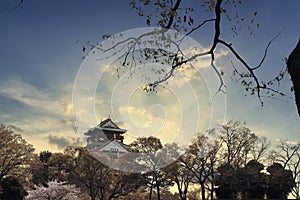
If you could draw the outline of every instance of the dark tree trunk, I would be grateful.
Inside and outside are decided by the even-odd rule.
[[[157,200],[160,200],[160,188],[159,184],[156,185],[157,191]]]
[[[203,182],[204,183],[200,183],[201,188],[201,192],[202,200],[203,200],[207,199],[205,197],[205,183]]]
[[[152,200],[152,196],[153,184],[154,181],[153,178],[151,183],[149,195],[149,200]]]
[[[215,162],[211,161],[211,167],[210,171],[211,179],[211,194],[210,192],[211,200],[215,199],[214,198],[214,180],[215,182],[214,177],[214,163]]]
[[[150,188],[149,196],[149,200],[152,200],[152,185]]]
[[[291,76],[292,81],[294,89],[296,105],[297,106],[299,117],[300,115],[300,38],[297,45],[295,48],[289,56],[288,60],[287,61],[287,65],[288,71]]]
[[[91,187],[90,190],[90,194],[91,200],[96,200],[96,196],[94,192],[93,187]]]
[[[211,191],[210,196],[211,200],[215,199],[214,198],[214,183],[215,182],[211,181]]]

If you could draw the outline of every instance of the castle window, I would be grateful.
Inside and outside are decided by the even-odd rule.
[[[113,152],[118,152],[120,150],[117,148],[110,148],[110,151]]]

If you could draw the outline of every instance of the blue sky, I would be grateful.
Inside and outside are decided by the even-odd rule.
[[[47,0],[43,1],[33,0],[25,0],[23,8],[10,11],[16,0],[3,0],[0,4],[0,117],[1,123],[12,126],[39,150],[48,149],[55,151],[59,150],[66,145],[78,142],[78,135],[74,131],[72,107],[72,92],[76,74],[82,63],[82,44],[87,41],[101,42],[103,33],[116,34],[128,30],[145,26],[144,19],[138,17],[134,11],[129,11],[128,1],[112,0],[108,1],[84,0]],[[285,65],[282,59],[288,56],[294,47],[300,35],[299,14],[298,9],[300,4],[298,0],[271,0],[259,1],[245,1],[240,9],[239,13],[251,16],[254,10],[258,12],[256,19],[261,28],[255,29],[255,36],[251,36],[244,30],[234,39],[225,26],[223,38],[233,42],[234,47],[240,51],[244,58],[252,64],[258,63],[258,58],[263,54],[263,49],[271,38],[281,31],[281,34],[271,47],[263,69],[259,71],[260,77],[267,79],[277,74]],[[226,100],[226,119],[232,119],[246,121],[248,126],[255,132],[268,137],[275,143],[276,139],[299,140],[300,120],[296,112],[294,99],[287,98],[293,95],[287,90],[288,97],[277,100],[265,100],[265,106],[261,107],[256,97],[249,96],[245,97],[241,87],[230,81],[229,74],[226,78],[227,89]],[[210,43],[208,34],[202,33],[190,36],[205,47]],[[288,77],[282,83],[282,88],[289,88],[291,84]],[[224,57],[225,62],[218,63],[230,74],[226,69],[230,67]],[[106,118],[110,111],[104,111],[97,117]]]

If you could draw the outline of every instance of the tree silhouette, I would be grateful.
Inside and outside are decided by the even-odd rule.
[[[32,145],[27,143],[20,134],[16,134],[8,128],[2,124],[0,126],[0,139],[1,137],[0,144],[1,148],[0,149],[0,182],[4,178],[9,176],[14,177],[20,177],[21,177],[28,178],[26,177],[29,173],[30,169],[29,170],[30,163],[33,158],[33,153],[34,149]]]
[[[86,148],[80,147],[69,147],[64,151],[65,159],[64,163],[67,163],[63,167],[63,173],[67,174],[66,179],[71,183],[78,185],[82,190],[87,192],[92,200],[100,199],[101,200],[109,200],[117,198],[121,198],[137,190],[141,187],[145,185],[144,181],[140,174],[133,174],[115,170],[110,168],[102,163],[93,156]]]
[[[165,152],[160,152],[160,150],[164,151],[163,146],[159,138],[152,137],[142,137],[138,138],[130,144],[130,151],[136,153],[141,154],[134,160],[137,164],[141,165],[141,169],[144,169],[144,173],[142,170],[142,174],[143,174],[149,187],[149,200],[151,200],[152,196],[153,188],[157,188],[156,189],[157,200],[161,199],[161,188],[167,188],[173,185],[172,181],[164,170],[158,167],[165,161],[162,159],[165,155],[161,155]]]
[[[218,174],[216,177],[215,182],[215,184],[217,187],[215,191],[218,199],[235,199],[236,197],[236,193],[238,192],[237,187],[238,182],[235,175],[235,169],[229,164],[223,164],[217,168]]]
[[[163,169],[167,174],[170,178],[170,179],[174,181],[177,187],[179,194],[181,200],[187,200],[188,197],[187,196],[189,189],[190,184],[191,184],[194,177],[194,175],[186,166],[187,163],[189,163],[188,157],[187,153],[183,155],[179,158],[179,159],[172,163],[170,165]]]
[[[251,160],[243,167],[234,168],[234,167],[228,164],[224,164],[217,168],[218,173],[216,179],[216,195],[218,199],[237,199],[239,194],[243,199],[263,199],[266,193],[268,194],[273,192],[278,193],[282,191],[278,188],[273,188],[275,179],[272,175],[275,175],[273,173],[269,176],[261,171],[264,169],[264,165],[255,160]],[[279,198],[275,195],[273,196],[268,196],[268,199],[273,199],[274,197]],[[273,169],[273,165],[267,168],[274,172],[270,169]],[[287,179],[281,179],[281,181],[287,181]],[[290,185],[286,187],[291,187]]]
[[[260,140],[258,136],[255,135],[250,129],[245,126],[239,121],[229,120],[229,121],[221,125],[217,128],[212,130],[217,136],[219,138],[223,145],[221,149],[222,154],[221,155],[222,159],[228,164],[236,168],[245,166],[247,162],[254,158],[258,160],[264,155],[268,147],[264,139]],[[260,146],[259,150],[256,149]]]
[[[33,161],[31,165],[32,173],[32,182],[36,185],[40,185],[47,186],[47,184],[46,184],[49,180],[50,173],[49,172],[49,160],[52,155],[52,153],[48,151],[43,151],[39,154],[38,158],[34,158],[36,159],[34,163]]]
[[[299,199],[300,197],[300,146],[300,142],[292,143],[286,140],[282,140],[276,147],[275,149],[270,152],[270,156],[269,157],[272,162],[276,163],[280,163],[283,167],[284,168],[290,170],[292,173],[293,178],[296,185],[292,189],[292,193],[291,193],[294,198]]]
[[[179,194],[179,198],[182,200],[186,200],[190,184],[191,184],[194,177],[194,174],[185,166],[190,162],[188,153],[186,151],[182,156],[182,152],[184,152],[184,148],[180,147],[175,143],[171,143],[173,144],[166,144],[164,149],[161,153],[166,155],[164,156],[169,158],[169,161],[173,159],[168,166],[167,166],[162,169],[168,178],[169,179],[174,183],[177,189]]]
[[[11,200],[23,200],[26,194],[27,194],[25,190],[22,185],[17,179],[17,178],[12,177],[8,177],[3,179],[0,181],[0,188],[2,191],[0,190],[0,199]]]
[[[263,199],[264,197],[265,192],[266,188],[266,175],[261,172],[264,168],[263,164],[262,164],[255,160],[252,160],[248,162],[244,168],[240,169],[240,189],[243,195],[244,200],[245,199]]]
[[[300,37],[299,40],[295,48],[291,53],[287,61],[287,65],[288,71],[291,76],[291,77],[293,84],[293,89],[295,94],[295,98],[299,116],[300,116]]]
[[[273,164],[267,168],[267,170],[270,174],[268,179],[268,183],[267,194],[268,199],[287,199],[288,194],[293,190],[291,189],[295,186],[295,182],[292,175],[292,171],[284,169],[282,165],[278,163],[275,163]]]
[[[198,133],[193,140],[191,144],[184,155],[184,157],[181,161],[185,166],[193,175],[193,180],[192,178],[193,183],[196,183],[200,185],[201,193],[201,198],[205,200],[206,198],[206,191],[210,191],[211,198],[213,198],[214,190],[214,181],[215,183],[214,177],[218,158],[217,154],[218,154],[221,147],[221,143],[219,141],[211,139],[204,134]]]

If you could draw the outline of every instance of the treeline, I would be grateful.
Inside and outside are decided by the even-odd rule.
[[[197,134],[188,147],[181,147],[174,143],[163,145],[159,139],[154,137],[139,138],[129,145],[129,151],[141,154],[139,159],[131,160],[149,169],[141,173],[131,173],[115,170],[105,165],[88,152],[84,147],[67,147],[62,153],[53,153],[46,150],[35,155],[33,146],[29,144],[19,135],[14,133],[4,125],[0,125],[0,155],[0,199],[82,199],[103,200],[118,199],[127,200],[131,199],[168,200],[179,199],[183,200],[204,199],[287,199],[288,195],[292,195],[296,199],[300,199],[300,142],[295,143],[282,140],[278,146],[271,147],[267,138],[256,135],[242,123],[237,121],[230,121],[204,133]],[[174,161],[162,168],[157,167],[162,158],[164,154],[170,159],[174,156]]]

